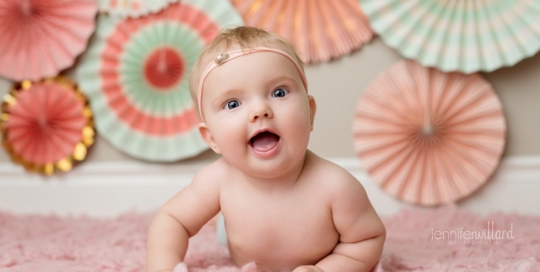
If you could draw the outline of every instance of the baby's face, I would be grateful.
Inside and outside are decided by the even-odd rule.
[[[233,59],[215,68],[208,76],[204,84],[202,107],[205,121],[201,125],[201,134],[214,151],[221,154],[232,165],[252,175],[264,177],[277,177],[295,167],[304,159],[316,109],[314,98],[308,95],[299,73],[293,63],[284,56],[271,52],[257,52]]]

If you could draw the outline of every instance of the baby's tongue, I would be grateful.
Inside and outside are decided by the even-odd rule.
[[[251,140],[252,146],[255,150],[260,151],[267,151],[273,148],[277,143],[279,139],[278,136],[272,133],[268,132],[262,132],[257,135]]]

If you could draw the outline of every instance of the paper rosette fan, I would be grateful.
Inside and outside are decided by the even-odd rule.
[[[179,2],[179,0],[98,0],[99,6],[100,11],[105,12],[113,16],[124,17],[138,17],[157,12],[163,9],[169,4],[173,2]]]
[[[206,46],[223,26],[243,25],[242,19],[229,2],[224,0],[188,0],[170,5],[160,12],[143,17],[117,20],[108,16],[100,16],[96,33],[88,51],[84,54],[76,73],[82,89],[87,93],[94,111],[96,126],[101,135],[118,149],[136,158],[154,161],[173,161],[193,156],[208,148],[198,133],[198,121],[189,92],[189,75],[196,60]]]
[[[331,60],[350,53],[372,39],[373,33],[369,26],[369,22],[361,10],[356,0],[338,0],[334,1],[318,0],[305,1],[301,0],[281,0],[277,1],[269,0],[231,0],[242,15],[246,24],[264,29],[279,34],[294,44],[304,62],[312,64]]]
[[[374,31],[390,46],[397,49],[404,56],[418,61],[425,66],[436,67],[443,71],[460,71],[466,73],[470,73],[478,71],[491,71],[504,66],[510,66],[527,57],[534,55],[540,48],[540,1],[526,0],[476,1],[456,0],[359,0],[363,10],[368,17]]]
[[[83,52],[86,47],[87,41],[94,30],[97,7],[95,0],[1,0],[0,5],[0,75],[15,81],[30,80],[36,81],[46,77],[56,76],[59,71],[72,65],[77,55]]]
[[[433,68],[426,68],[413,61],[403,61],[393,66],[376,78],[366,90],[356,109],[353,125],[354,147],[364,166],[375,182],[392,195],[406,202],[423,205],[433,205],[452,202],[469,195],[484,183],[497,166],[504,148],[506,128],[501,104],[489,83],[477,74],[465,75],[456,72],[447,74]]]
[[[33,84],[28,80],[16,85],[12,91],[4,97],[4,102],[2,106],[2,118],[0,122],[3,138],[3,144],[14,161],[20,163],[29,170],[50,174],[56,171],[67,171],[71,169],[74,161],[81,161],[86,157],[87,149],[94,141],[94,135],[92,113],[85,97],[72,81],[62,77],[57,77],[53,79],[47,79]]]

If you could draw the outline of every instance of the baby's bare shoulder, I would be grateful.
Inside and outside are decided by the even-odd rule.
[[[230,167],[223,158],[221,158],[204,167],[197,172],[193,180],[192,185],[210,186],[214,185],[215,186],[219,185],[219,183],[227,177],[231,175],[231,171]]]
[[[334,163],[320,157],[310,152],[308,155],[309,160],[309,164],[305,170],[307,176],[316,181],[317,186],[322,186],[327,189],[337,190],[341,193],[348,193],[346,192],[355,193],[359,190],[363,191],[363,188],[360,182],[349,172],[342,167]]]

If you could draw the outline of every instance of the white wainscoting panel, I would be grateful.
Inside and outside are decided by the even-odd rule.
[[[189,184],[196,172],[210,162],[203,162],[184,164],[155,164],[133,161],[126,162],[88,162],[80,164],[68,173],[45,177],[38,174],[28,173],[20,166],[9,162],[0,163],[0,210],[21,214],[37,213],[44,214],[54,214],[62,216],[83,214],[91,216],[110,217],[131,211],[140,212],[154,211],[168,199]],[[540,215],[540,156],[518,156],[504,158],[496,172],[484,186],[470,197],[458,202],[458,205],[482,214],[498,211]],[[380,214],[387,215],[411,206],[399,201],[385,193],[371,180],[357,158],[336,158],[331,160],[349,171],[363,184],[374,207]]]

